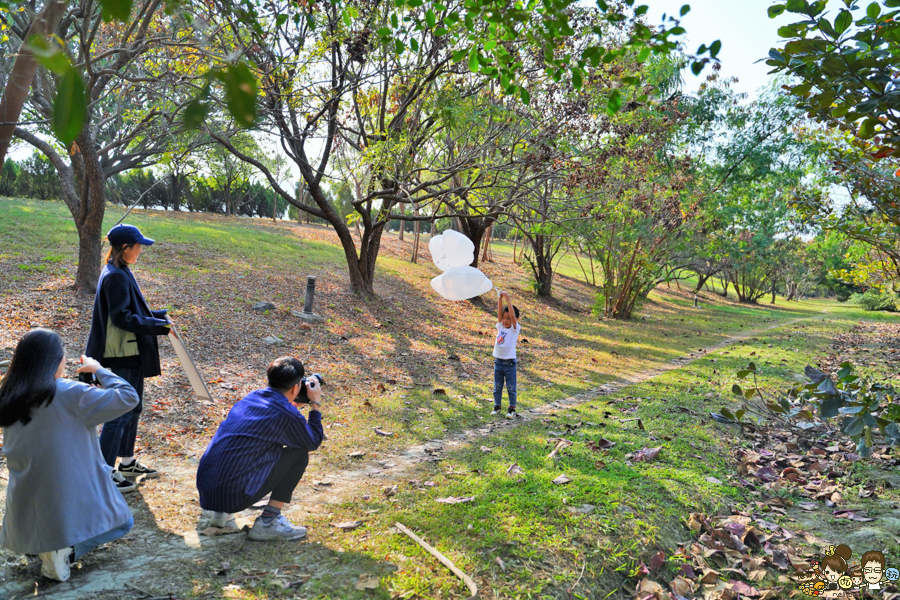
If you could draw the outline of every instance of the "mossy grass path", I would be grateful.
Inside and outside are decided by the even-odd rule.
[[[729,403],[734,372],[753,356],[772,386],[790,380],[807,363],[829,355],[833,338],[869,316],[824,300],[750,307],[708,293],[700,309],[692,308],[693,294],[675,287],[656,289],[634,322],[605,321],[592,315],[596,290],[563,274],[554,285],[555,301],[537,301],[527,292],[527,275],[501,252],[483,268],[500,288],[511,290],[522,315],[519,421],[489,418],[495,302],[451,303],[435,298],[428,281],[438,273],[425,253],[417,264],[408,263],[410,243],[387,238],[378,265],[377,300],[365,302],[348,293],[341,253],[329,229],[253,220],[135,210],[127,219],[159,242],[143,255],[136,272],[151,305],[170,308],[216,401],[198,403],[166,342],[162,343],[164,375],[148,382],[139,441],[141,458],[164,473],[160,479],[143,482],[129,499],[137,524],[128,538],[86,558],[71,583],[50,587],[30,561],[10,555],[0,575],[0,594],[76,598],[221,597],[250,598],[457,597],[466,593],[460,582],[392,527],[400,520],[476,578],[486,597],[629,597],[643,560],[692,536],[680,521],[686,514],[753,500],[753,491],[732,484],[733,448],[745,443],[733,427],[711,421],[709,412]],[[295,354],[326,377],[327,441],[315,455],[287,516],[310,527],[309,541],[301,544],[253,544],[242,534],[210,535],[193,486],[197,460],[229,407],[248,391],[261,386],[266,363],[283,354]],[[66,338],[71,356],[84,347],[92,301],[74,296],[68,288],[74,271],[74,229],[62,204],[0,199],[0,360],[4,360],[17,339],[34,324],[55,328]],[[304,329],[289,311],[301,308],[306,274],[319,276],[316,311],[328,318],[324,325]],[[653,461],[636,460],[644,448],[663,448]],[[258,313],[249,307],[257,301],[273,301],[276,309]],[[119,219],[121,208],[110,207],[108,226]],[[339,529],[334,524],[361,520],[357,528]],[[449,498],[475,499],[453,505],[436,501]],[[548,459],[560,440],[573,442]],[[670,576],[676,567],[668,562],[658,571]],[[238,517],[244,525],[256,515],[252,510]],[[266,346],[266,336],[280,337],[280,345]],[[563,474],[571,483],[553,484]]]

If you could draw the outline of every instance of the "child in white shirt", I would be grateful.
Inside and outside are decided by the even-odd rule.
[[[506,418],[514,418],[516,414],[517,393],[516,388],[517,379],[516,370],[517,366],[516,349],[516,342],[522,326],[518,323],[519,309],[512,305],[509,293],[501,292],[498,298],[498,322],[496,326],[498,331],[493,350],[493,355],[495,359],[494,372],[494,388],[493,392],[494,408],[490,415],[497,415],[501,410],[502,390],[505,379],[509,400],[509,406]],[[505,298],[506,306],[502,306]]]

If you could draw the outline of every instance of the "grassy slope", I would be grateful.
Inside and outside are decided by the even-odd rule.
[[[355,548],[354,559],[338,555],[338,563],[372,559],[395,565],[399,573],[383,580],[384,587],[403,597],[441,597],[460,594],[460,584],[402,538],[384,533],[394,520],[402,520],[476,576],[489,597],[562,596],[585,569],[577,594],[599,598],[619,588],[624,576],[657,548],[689,537],[677,522],[686,512],[720,506],[739,492],[707,481],[710,475],[727,482],[732,430],[707,418],[709,410],[729,401],[715,396],[730,388],[734,372],[753,350],[771,378],[788,377],[828,345],[829,334],[867,316],[853,309],[822,301],[752,307],[709,296],[702,310],[691,309],[691,294],[662,288],[652,294],[639,319],[628,323],[599,320],[591,315],[592,289],[564,275],[577,275],[570,256],[564,258],[554,289],[561,301],[539,302],[526,295],[527,275],[511,264],[498,244],[486,272],[502,288],[512,290],[524,315],[520,375],[520,405],[525,409],[570,396],[626,373],[639,372],[716,343],[735,333],[809,319],[708,357],[607,398],[498,434],[483,442],[494,451],[482,453],[479,442],[423,469],[421,479],[432,479],[438,487],[423,491],[402,482],[396,502],[388,502],[362,485],[359,496],[316,522],[311,538],[329,547]],[[152,305],[168,305],[189,339],[201,371],[211,380],[214,395],[226,405],[260,384],[264,364],[279,354],[293,351],[329,380],[326,422],[341,424],[311,463],[310,480],[347,465],[346,453],[361,447],[374,457],[486,422],[491,383],[492,304],[450,303],[436,298],[427,283],[437,272],[426,256],[417,266],[405,260],[410,245],[389,240],[379,261],[378,301],[362,303],[347,294],[341,253],[326,230],[266,222],[137,211],[127,219],[160,242],[143,256],[138,275]],[[58,321],[70,342],[78,348],[87,332],[71,325],[89,318],[89,304],[67,296],[63,286],[74,271],[74,228],[62,204],[0,200],[0,309],[8,324],[0,332],[0,347],[10,347],[34,318],[20,315],[37,290],[54,288],[59,312],[74,311],[72,319]],[[198,457],[222,414],[221,406],[198,407],[185,390],[172,356],[163,351],[167,370],[150,392],[158,412],[144,422],[144,451],[151,456]],[[288,311],[301,308],[305,274],[319,275],[317,311],[329,318],[326,325],[304,334]],[[252,569],[293,561],[290,549],[250,548],[232,559]],[[146,501],[160,528],[179,532],[196,519],[197,509],[171,514],[151,496]],[[583,425],[568,437],[577,441],[556,464],[547,460],[547,438],[580,421]],[[345,518],[373,518],[369,525],[351,533],[332,533],[326,524]],[[629,464],[624,455],[647,446],[663,446],[658,462]],[[617,445],[601,457],[580,441],[603,436]],[[434,497],[475,495],[475,503],[449,506],[433,502]],[[267,315],[250,312],[250,303],[271,299],[279,308]],[[261,583],[253,589],[257,597],[279,597],[278,587]],[[583,504],[597,506],[593,516],[572,515],[566,507]],[[196,574],[195,590],[222,585],[218,579]],[[259,339],[273,333],[286,340],[281,348],[267,348]],[[524,483],[504,474],[514,461],[526,471]],[[549,483],[562,473],[574,479],[567,487]],[[396,432],[389,438],[374,436],[372,426]],[[118,220],[122,209],[110,208],[107,226]],[[341,597],[322,582],[320,593]]]

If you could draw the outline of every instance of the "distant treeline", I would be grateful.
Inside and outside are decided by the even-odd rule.
[[[151,169],[136,169],[108,178],[105,198],[111,203],[127,206],[137,203],[139,208],[192,212],[203,212],[261,218],[287,218],[305,223],[328,224],[324,220],[302,213],[279,196],[267,186],[255,181],[237,179],[232,181],[183,173],[171,174],[160,179]],[[62,197],[58,173],[48,159],[41,153],[35,152],[28,158],[19,162],[9,158],[4,163],[0,180],[0,195],[45,200],[51,199],[58,200]],[[355,213],[352,204],[352,189],[346,182],[337,182],[329,186],[324,192],[346,218]],[[420,233],[430,234],[433,226],[438,233],[452,227],[451,220],[445,217],[430,221],[420,221]],[[494,228],[492,238],[505,239],[512,233],[509,225],[497,223]],[[400,231],[400,220],[392,220],[387,228],[392,231]],[[407,221],[404,228],[407,233],[414,232],[414,222]]]

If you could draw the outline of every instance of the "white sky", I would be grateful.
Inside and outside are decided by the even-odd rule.
[[[642,0],[650,8],[648,15],[651,24],[661,23],[663,14],[678,16],[681,6],[688,4],[691,8],[690,12],[680,20],[687,33],[686,49],[694,53],[701,44],[708,45],[718,39],[722,41],[722,48],[719,54],[722,65],[722,74],[727,77],[738,77],[737,91],[747,93],[752,97],[754,92],[768,83],[770,66],[756,60],[767,57],[769,49],[779,45],[777,30],[780,26],[799,20],[798,16],[784,14],[774,20],[767,16],[767,8],[775,2],[769,0]],[[710,71],[705,70],[698,79],[688,70],[685,74],[685,91],[690,92],[695,90]]]

